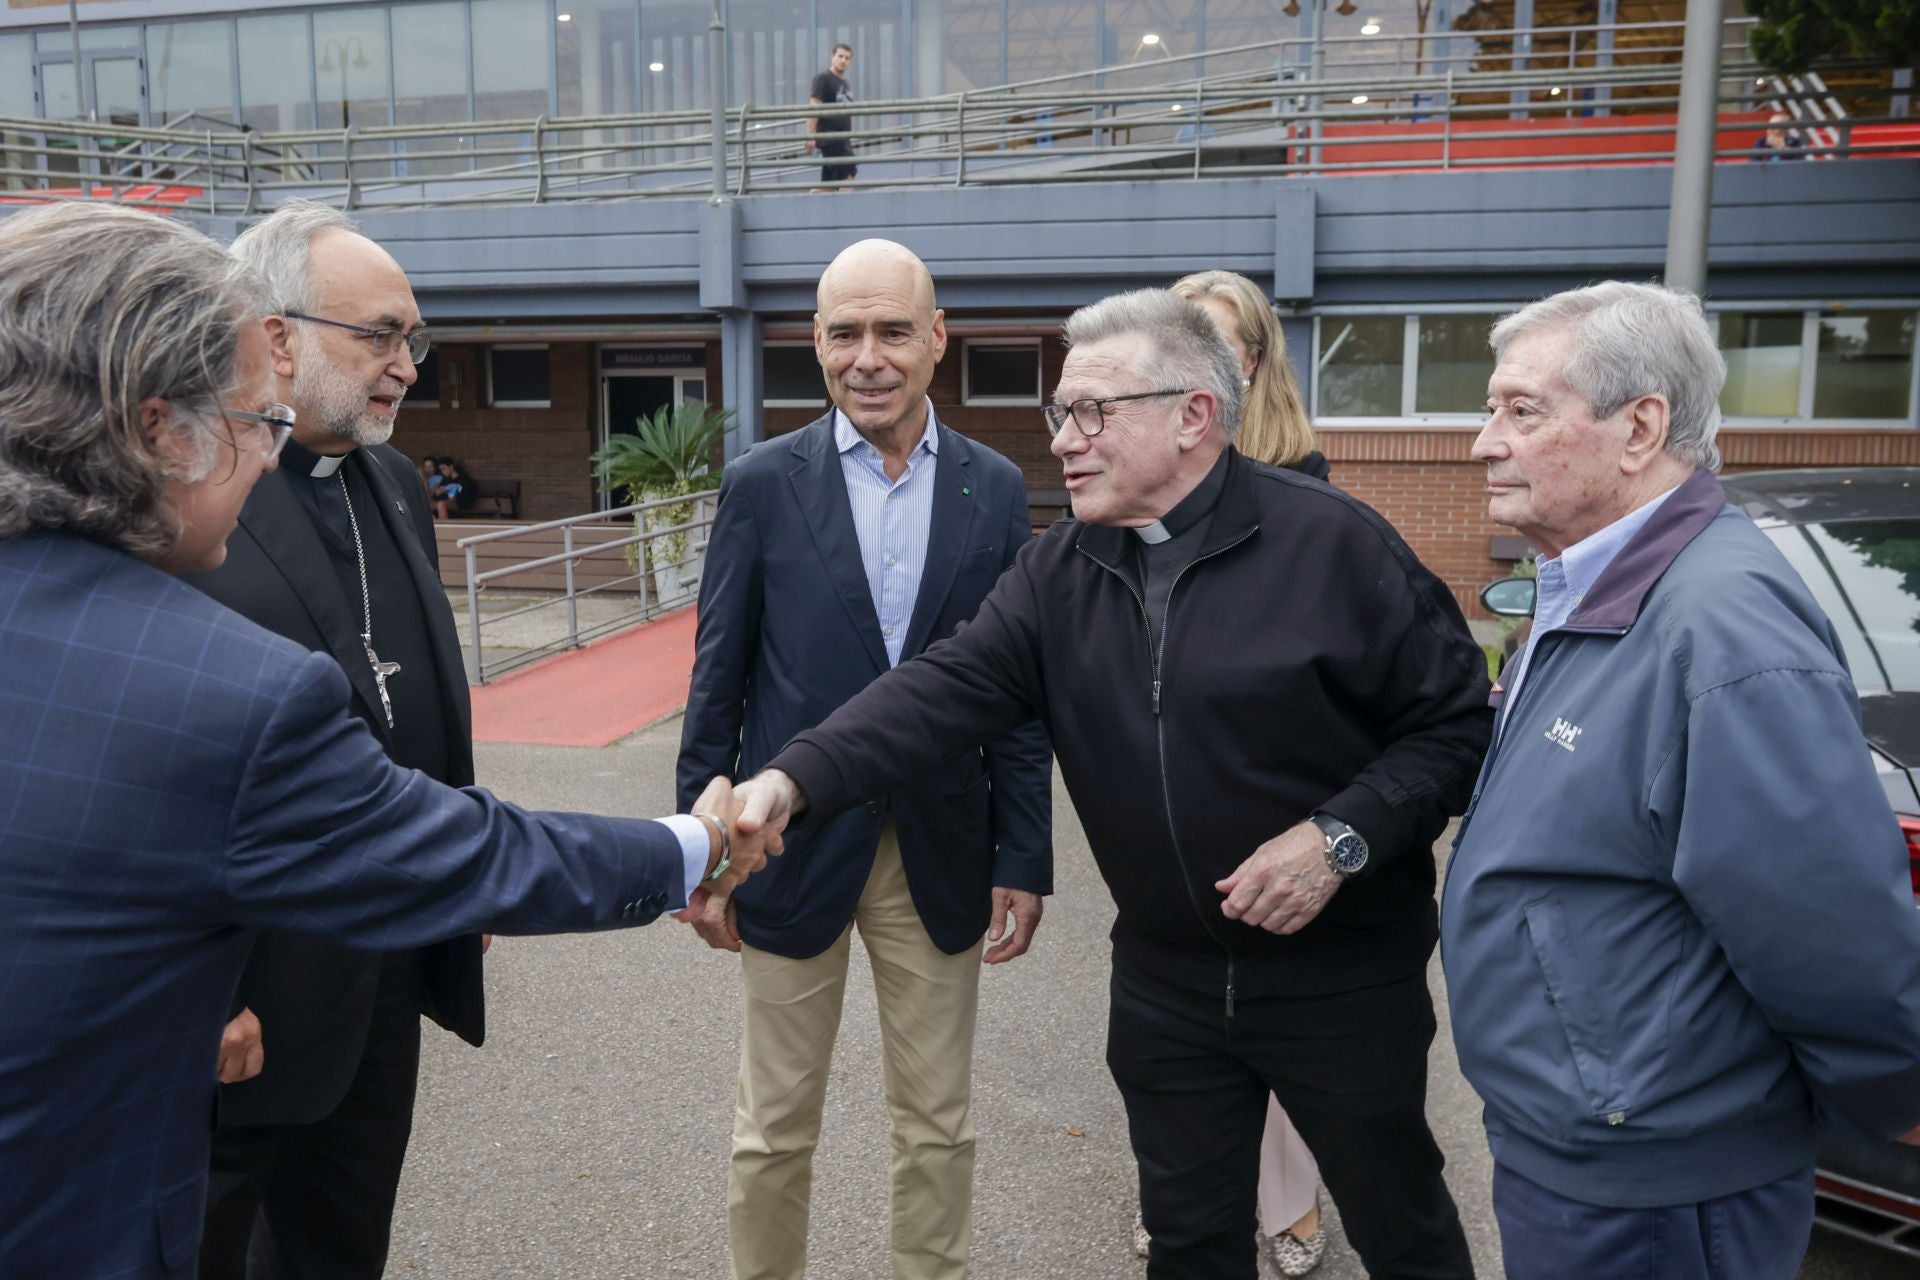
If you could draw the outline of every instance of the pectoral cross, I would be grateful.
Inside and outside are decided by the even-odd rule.
[[[361,634],[364,649],[373,672],[385,716],[387,727],[391,730],[395,724],[391,700],[386,685],[387,679],[400,673],[401,667],[399,663],[382,661],[377,654],[371,642],[371,632]]]

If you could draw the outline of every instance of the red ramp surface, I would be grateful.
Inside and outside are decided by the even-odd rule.
[[[684,707],[694,656],[696,611],[690,607],[472,689],[473,735],[476,742],[602,747]]]

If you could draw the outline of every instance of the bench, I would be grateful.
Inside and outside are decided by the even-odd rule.
[[[461,518],[488,518],[514,520],[519,518],[519,501],[522,483],[517,480],[476,480],[472,482],[474,502],[470,509],[459,514]]]

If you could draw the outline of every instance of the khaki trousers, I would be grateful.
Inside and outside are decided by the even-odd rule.
[[[910,897],[894,825],[888,822],[850,928],[820,956],[797,961],[743,945],[744,1030],[728,1193],[729,1237],[735,1280],[802,1280],[805,1269],[812,1157],[817,1144],[833,1048],[841,1018],[852,936],[856,927],[867,949],[875,982],[883,1049],[884,1090],[891,1121],[891,1241],[894,1280],[964,1280],[969,1250],[974,1133],[970,1109],[970,1077],[980,964],[980,942],[958,955],[945,955],[929,938]]]

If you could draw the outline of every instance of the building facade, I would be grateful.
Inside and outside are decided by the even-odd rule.
[[[739,412],[729,452],[811,421],[826,405],[808,334],[818,271],[847,243],[874,234],[906,242],[933,268],[953,340],[931,391],[941,419],[1011,456],[1025,470],[1039,523],[1065,504],[1039,410],[1059,373],[1063,318],[1088,300],[1215,266],[1248,274],[1272,296],[1337,482],[1384,511],[1471,611],[1477,586],[1506,572],[1524,545],[1485,518],[1479,468],[1468,456],[1491,367],[1485,336],[1493,318],[1547,292],[1604,278],[1657,279],[1665,256],[1671,167],[1631,131],[1670,120],[1674,33],[1633,23],[1682,16],[1682,4],[1276,3],[1258,0],[729,0],[727,106],[795,101],[835,40],[855,45],[854,90],[866,103],[1067,77],[1001,101],[1053,101],[1090,86],[1212,85],[1235,74],[1347,86],[1315,98],[1319,133],[1282,119],[1299,101],[1270,95],[1258,120],[1215,114],[1182,87],[1146,126],[1077,125],[1049,105],[1001,115],[993,156],[1047,164],[1003,181],[969,181],[964,140],[942,161],[864,165],[880,184],[843,195],[810,195],[806,169],[720,202],[689,194],[545,202],[489,187],[486,147],[458,126],[596,115],[629,117],[587,137],[696,136],[705,130],[708,0],[396,0],[387,4],[86,0],[76,65],[64,7],[9,0],[0,12],[0,134],[19,139],[34,119],[252,132],[387,130],[379,173],[394,191],[425,174],[473,176],[459,203],[409,191],[386,207],[350,176],[331,185],[320,140],[298,193],[363,201],[355,216],[407,267],[437,339],[395,438],[410,453],[458,456],[475,477],[520,481],[522,517],[548,519],[604,506],[587,459],[603,441],[661,405],[706,399]],[[1708,303],[1729,361],[1723,444],[1729,467],[1920,464],[1920,159],[1889,144],[1772,164],[1734,153],[1716,168]],[[1737,153],[1764,126],[1772,85],[1723,85],[1721,146]],[[53,143],[6,167],[22,192],[63,182]],[[1882,129],[1899,129],[1905,86],[1888,76],[1859,82]],[[235,235],[250,214],[198,209],[193,187],[180,212],[219,236]],[[1478,109],[1484,155],[1467,157],[1452,112]],[[1305,159],[1345,130],[1343,161],[1307,167]],[[1080,147],[1103,146],[1105,169],[1075,168]],[[1233,127],[1250,140],[1213,171]],[[699,178],[706,144],[687,144],[687,172]]]

